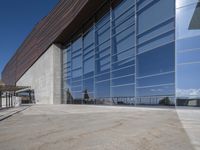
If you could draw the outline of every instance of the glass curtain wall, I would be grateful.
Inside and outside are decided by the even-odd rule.
[[[137,104],[160,104],[158,103],[166,104],[164,103],[173,105],[175,97],[174,98],[175,92],[175,0],[152,0],[154,1],[146,0],[139,0],[137,3],[137,65],[137,73],[136,78],[137,82],[136,86],[137,90]]]
[[[177,99],[177,105],[180,106],[200,106],[200,79],[199,81],[200,73],[200,1],[198,0],[188,0],[190,1],[182,0],[177,0],[176,3],[176,57],[177,55],[176,60],[177,68],[176,66],[177,73],[176,77],[177,85],[176,93]]]
[[[63,82],[64,93],[67,97],[68,103],[84,103],[87,101],[93,101],[94,103],[107,104],[159,104],[160,102],[170,104],[168,105],[174,104],[175,89],[175,0],[123,0],[115,7],[110,9],[103,17],[93,24],[87,32],[82,33],[82,35],[71,41],[63,51]]]

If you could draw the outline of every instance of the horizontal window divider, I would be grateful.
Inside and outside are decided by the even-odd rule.
[[[106,80],[95,81],[96,84],[102,83],[103,82],[110,81],[110,79],[104,79]]]
[[[88,57],[86,56],[93,53],[94,56],[94,49],[90,51],[85,54],[83,54],[83,57]]]
[[[170,72],[166,72],[154,74],[140,77],[136,77],[136,79],[140,79],[152,77],[157,76],[169,74],[175,73],[175,71],[168,71]]]
[[[177,52],[178,54],[183,53],[185,53],[193,51],[199,51],[200,49],[200,48],[193,48],[195,49],[190,49],[180,50],[178,51],[177,49]]]
[[[81,48],[83,47],[79,48],[75,50],[73,49],[71,50],[72,54],[73,54],[83,49]]]
[[[158,1],[152,0],[150,1],[145,5],[141,8],[137,10],[136,9],[137,13],[141,13],[139,12],[142,11],[142,10],[147,8],[145,7],[148,7],[153,4],[157,2]],[[139,3],[138,5],[140,5]]]
[[[70,77],[66,77],[68,78],[64,78],[65,81],[73,79]]]
[[[133,20],[135,25],[135,14],[132,14],[128,16],[118,23],[116,25],[116,20],[112,20],[112,27],[113,29],[118,27],[127,21],[131,19],[134,19]],[[134,18],[132,18],[132,17],[133,17]]]
[[[93,76],[85,78],[83,78],[83,81],[91,79],[94,79],[94,74]]]
[[[167,94],[169,95],[157,95],[143,96],[138,96],[135,98],[156,98],[159,97],[157,98],[163,97],[161,98],[165,97],[169,97],[174,98],[176,96],[172,94]]]
[[[98,77],[103,75],[108,74],[110,75],[110,71],[108,71],[103,73],[97,74],[95,72],[95,77]]]
[[[139,41],[137,45],[138,46],[145,44],[143,43],[147,43],[147,42],[152,40],[158,37],[173,31],[175,31],[175,28],[171,29],[167,31],[161,33],[151,37],[150,39],[146,40],[139,44]],[[175,32],[174,33],[175,35]]]
[[[169,83],[167,84],[162,84],[156,85],[146,86],[142,86],[140,87],[136,86],[136,89],[143,89],[155,87],[166,86],[170,85],[168,86],[176,85],[173,83]]]
[[[83,31],[83,35],[82,33],[83,39],[84,39],[86,35],[90,32],[94,32],[95,31],[94,28],[95,30],[94,23],[91,27],[84,32]]]
[[[99,37],[103,34],[107,32],[110,32],[110,26],[108,26],[108,27],[104,29],[104,30],[99,33],[99,31],[96,31],[96,35]]]
[[[72,72],[75,71],[83,69],[81,68],[83,67],[79,67],[71,69]]]
[[[106,23],[110,22],[110,17],[108,17],[108,16],[110,16],[110,12],[107,12],[104,16],[95,23],[95,26],[97,31],[100,28],[105,25]],[[98,24],[101,24],[102,22],[101,21],[106,18],[107,19],[108,18],[108,20],[103,24],[100,27],[98,27]],[[107,16],[107,15],[109,15]],[[106,17],[107,17],[107,18]]]
[[[113,16],[113,20],[116,20],[123,16],[125,14],[133,8],[136,8],[134,6],[136,5],[134,4],[130,6],[123,12],[118,16],[115,18]],[[133,9],[134,11],[136,10],[134,9]],[[114,13],[114,12],[113,11],[113,13]],[[134,12],[133,13],[134,15]]]
[[[111,38],[115,37],[116,36],[129,29],[132,27],[133,27],[134,24],[132,24],[127,27],[118,32],[114,34],[112,34]],[[135,33],[135,30],[134,30],[130,33]]]
[[[200,61],[190,61],[192,62],[179,63],[176,64],[179,66],[186,65],[199,64],[200,62]]]
[[[78,54],[80,55],[72,56],[72,59],[82,56],[82,54]]]
[[[117,77],[112,78],[114,77],[110,78],[113,80],[123,78],[131,76],[135,76],[135,72],[134,74],[130,74]]]
[[[119,68],[120,69],[114,69],[111,71],[112,73],[117,71],[131,67],[134,67],[136,65],[134,64],[132,65],[131,65]]]
[[[193,36],[193,35],[185,37],[177,38],[179,37],[175,38],[178,39],[175,41],[180,41],[181,40],[193,38],[200,37],[200,34],[198,35]]]
[[[125,86],[135,85],[135,83],[130,83],[128,84],[115,85],[111,85],[112,88]]]
[[[102,63],[101,68],[110,64],[110,62],[107,62],[103,64]]]
[[[119,61],[120,60],[113,62],[112,60],[112,65],[120,62],[123,61],[131,59],[131,60],[135,60],[135,57],[131,56],[128,57],[123,59]]]
[[[71,88],[82,87],[82,83],[79,85],[71,85]]]
[[[94,45],[95,44],[94,41],[92,43],[85,47],[83,46],[83,51],[88,49]],[[82,44],[84,45],[84,43]]]
[[[164,43],[163,43],[150,49],[148,49],[142,52],[139,52],[135,55],[139,55],[144,53],[147,52],[154,50],[157,48],[161,47],[168,44],[175,42],[175,40],[171,41],[168,42]]]
[[[120,52],[114,54],[111,56],[115,56],[123,53],[135,48],[135,46],[132,46]]]
[[[109,45],[107,46],[102,50],[98,52],[95,53],[98,54],[99,54],[103,52],[112,46]],[[96,51],[97,51],[97,50],[96,49]]]
[[[111,54],[107,54],[107,55],[100,58],[96,58],[95,61],[96,62],[102,59],[102,60],[111,56],[109,55]]]
[[[95,46],[95,48],[99,47],[107,42],[111,41],[110,40],[110,36],[109,38],[99,44]]]
[[[94,55],[91,56],[87,58],[83,59],[83,63],[93,58],[94,58],[95,60]]]
[[[78,93],[82,92],[80,93],[84,92],[82,90],[80,91],[75,91],[71,90],[70,92]]]
[[[95,62],[103,60],[109,57],[110,57],[110,53],[108,54],[107,54],[104,56],[102,56],[99,58],[95,56]]]
[[[87,91],[87,93],[91,94],[95,94],[93,93],[95,92]],[[85,88],[84,86],[83,88]],[[86,86],[86,88],[87,88],[87,87]],[[83,92],[83,94],[84,94],[84,93]]]
[[[73,81],[73,78],[71,78],[72,82],[71,80],[71,84],[78,82],[81,82],[83,80],[81,79]]]
[[[156,30],[157,28],[157,27],[173,19],[176,19],[175,18],[175,16],[174,16],[172,17],[171,17],[165,20],[158,24],[153,26],[154,27],[151,27],[148,29],[144,31],[143,32],[136,35],[137,37],[143,35],[141,34],[145,34],[145,32],[147,32],[155,28]],[[176,20],[174,20],[174,21],[175,21]]]
[[[175,83],[169,83],[167,84],[162,84],[156,85],[146,86],[142,86],[140,87],[136,86],[137,89],[143,89],[147,88],[156,87],[166,86],[170,85],[168,86],[175,85]]]

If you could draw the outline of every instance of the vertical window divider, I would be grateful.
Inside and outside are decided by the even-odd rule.
[[[81,100],[82,105],[83,103],[84,95],[82,94],[84,94],[83,90],[84,92],[83,86],[84,88],[83,84],[84,84],[83,78],[84,80],[84,65],[83,61],[84,63],[83,52],[84,44],[83,40],[84,34],[82,29],[81,33],[81,37],[80,35],[81,39],[81,54],[82,60],[81,65],[82,63],[81,67],[82,65],[82,79],[81,92],[82,97]],[[83,27],[82,28],[83,30]]]
[[[94,63],[93,61],[94,65],[94,74],[93,72],[94,76],[93,74],[93,81],[94,79],[93,84],[93,94],[95,105],[96,103],[96,91],[95,93],[96,89],[96,81],[95,77],[96,67],[96,39],[97,41],[96,36],[96,17],[92,18],[94,19],[93,27],[94,29],[93,33],[94,35]]]
[[[112,32],[113,29],[112,28],[113,22],[112,24],[113,20],[113,14],[112,9],[111,0],[110,1],[110,98],[111,102],[113,98],[112,95],[112,56],[113,44],[112,46],[113,42],[112,36],[113,30]]]
[[[69,44],[70,52],[70,60],[71,64],[70,69],[70,77],[71,75],[70,83],[70,87],[72,84],[72,44],[71,40]],[[70,88],[68,87],[67,86],[67,91],[69,88],[69,90],[72,95],[71,90],[71,86]],[[72,101],[72,103],[73,103],[73,102]]]
[[[134,101],[134,106],[138,105],[137,104],[137,93],[136,95],[137,91],[137,88],[136,90],[137,84],[137,78],[136,80],[137,74],[137,54],[136,56],[137,52],[137,1],[135,0],[135,9],[134,14],[135,12],[135,18],[134,16],[135,20],[135,42],[134,40],[135,44],[135,75],[134,79],[135,77],[134,91],[134,98],[135,96]]]
[[[177,7],[176,6],[176,0],[174,1],[175,5],[174,3],[175,7],[174,9],[176,10],[174,10],[175,16],[174,24],[175,32],[174,36],[175,44],[175,52],[174,50],[175,54],[174,57],[175,55],[175,70],[174,74],[175,78],[174,76],[175,82],[174,80],[175,84],[174,87],[175,85],[175,95],[174,99],[175,107],[176,109],[177,103],[177,58],[176,60],[177,56],[177,46],[176,42],[177,44],[176,39],[176,33],[177,35],[176,30],[176,26],[177,22],[176,24],[177,17],[176,12]]]

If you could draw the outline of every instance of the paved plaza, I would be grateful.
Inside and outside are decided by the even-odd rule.
[[[200,148],[199,142],[200,138],[200,109],[183,109],[161,108],[133,107],[98,106],[88,105],[34,105],[22,110],[8,118],[0,121],[0,149],[3,150],[78,150],[199,150]]]

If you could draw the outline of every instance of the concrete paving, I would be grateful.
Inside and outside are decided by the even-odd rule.
[[[175,109],[144,108],[126,107],[99,106],[69,105],[35,105],[7,119],[0,122],[0,149],[5,150],[85,150],[195,150],[196,147],[184,127]],[[192,126],[196,128],[196,132],[199,132],[199,126]],[[183,112],[188,110],[182,110]]]
[[[178,107],[177,109],[177,113],[182,124],[188,136],[189,137],[191,142],[195,149],[196,150],[200,150],[200,109],[198,108],[194,109],[196,108],[184,108]]]
[[[14,115],[15,114],[20,112],[28,108],[29,107],[31,106],[21,106],[21,107],[7,108],[0,109],[0,121],[2,121]]]

